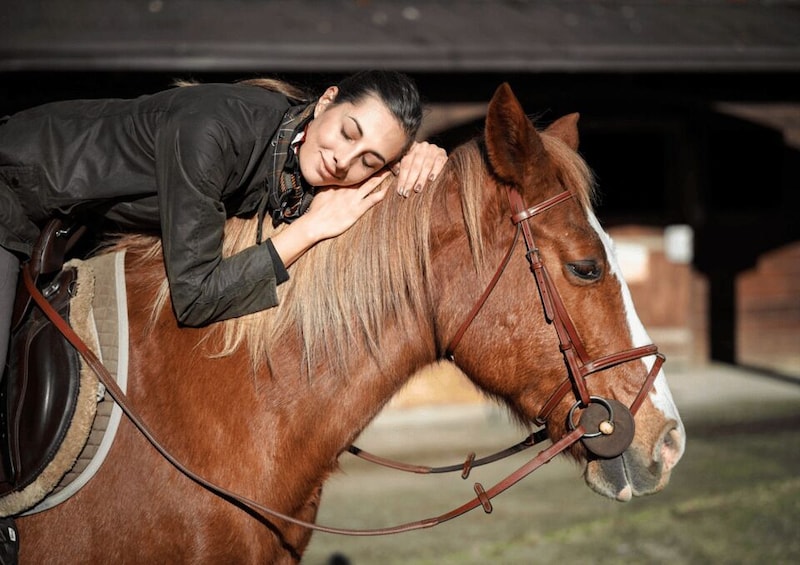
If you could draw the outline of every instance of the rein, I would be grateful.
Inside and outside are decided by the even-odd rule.
[[[507,489],[577,442],[598,436],[587,432],[582,420],[591,411],[586,409],[578,425],[572,423],[572,414],[577,407],[588,408],[590,404],[601,404],[608,413],[608,419],[599,423],[600,431],[605,423],[613,426],[613,410],[610,401],[589,395],[585,380],[590,374],[618,364],[654,354],[657,358],[639,393],[629,409],[635,414],[651,387],[664,358],[654,345],[638,347],[587,362],[585,349],[541,260],[526,220],[570,198],[572,194],[566,191],[526,210],[517,191],[509,188],[508,193],[513,213],[511,220],[517,227],[517,233],[498,270],[447,348],[446,353],[451,358],[461,339],[493,290],[506,267],[522,231],[527,249],[526,255],[535,278],[548,322],[554,322],[569,371],[569,376],[553,393],[536,418],[537,423],[545,424],[550,414],[574,384],[577,400],[570,413],[570,431],[527,463],[487,490],[479,482],[474,485],[476,497],[446,513],[426,519],[378,529],[346,529],[324,526],[298,519],[262,505],[211,482],[185,466],[168,451],[131,406],[127,397],[102,363],[68,324],[52,307],[36,286],[27,263],[22,270],[23,281],[33,299],[55,326],[74,347],[96,374],[108,392],[132,423],[161,455],[181,473],[201,486],[223,498],[237,502],[257,512],[307,528],[328,533],[358,536],[384,535],[428,528],[457,517],[480,506],[489,514],[492,510],[491,499]],[[518,452],[547,438],[545,430],[541,430],[502,452],[477,460],[471,455],[463,465],[437,468],[397,464],[369,454],[351,445],[350,452],[373,461],[416,472],[445,472],[460,469],[465,479],[471,467],[488,463]],[[631,424],[630,438],[619,450],[618,455],[627,447],[633,434]],[[613,438],[613,429],[602,437],[596,439]],[[622,405],[617,403],[617,412],[628,410]]]

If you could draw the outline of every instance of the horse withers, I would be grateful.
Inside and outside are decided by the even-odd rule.
[[[593,184],[588,167],[578,154],[577,115],[565,116],[538,132],[507,84],[499,86],[488,107],[484,135],[457,147],[433,187],[411,198],[387,198],[340,237],[318,244],[290,267],[291,279],[281,286],[279,307],[198,330],[179,326],[171,310],[158,240],[135,235],[119,241],[115,249],[125,249],[130,342],[127,393],[131,405],[175,459],[202,477],[280,514],[263,513],[214,492],[177,469],[125,418],[101,468],[80,491],[50,510],[19,518],[22,563],[124,562],[129,563],[282,563],[299,561],[310,539],[322,491],[340,456],[415,372],[447,355],[478,388],[509,408],[524,429],[542,427],[554,447],[585,465],[584,480],[597,493],[621,501],[663,490],[686,445],[684,429],[661,368],[662,359],[639,320],[615,258],[611,241],[598,222],[591,207]],[[232,219],[226,227],[225,252],[232,254],[254,242],[257,220]]]

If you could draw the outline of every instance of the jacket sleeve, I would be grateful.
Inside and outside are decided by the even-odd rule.
[[[227,216],[222,199],[228,192],[236,190],[243,181],[237,171],[243,158],[237,137],[217,118],[199,114],[172,117],[163,124],[156,137],[155,150],[160,216],[165,263],[175,315],[183,325],[197,326],[247,314],[275,306],[278,302],[276,268],[267,245],[252,246],[232,256],[222,258],[222,239]]]

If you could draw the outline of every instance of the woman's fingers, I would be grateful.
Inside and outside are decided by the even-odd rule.
[[[378,189],[379,185],[392,173],[384,171],[371,177],[358,186],[348,187],[329,187],[320,189],[313,200],[307,214],[315,223],[315,230],[320,234],[320,238],[335,237],[348,229],[370,209],[384,198],[388,190],[388,185]]]
[[[412,191],[421,192],[429,182],[435,180],[447,160],[447,154],[444,149],[436,145],[424,141],[414,143],[405,156],[401,159],[397,168],[391,169],[397,176],[397,192],[405,197]]]

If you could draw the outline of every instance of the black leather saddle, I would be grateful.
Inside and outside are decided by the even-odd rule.
[[[36,479],[54,458],[66,435],[77,404],[80,379],[80,358],[77,352],[35,304],[20,280],[12,322],[12,332],[7,364],[0,383],[0,498],[10,492],[22,490]],[[70,298],[73,294],[77,273],[75,269],[62,269],[67,252],[86,229],[68,229],[60,220],[53,220],[43,230],[27,268],[39,289],[62,317],[69,319]]]

